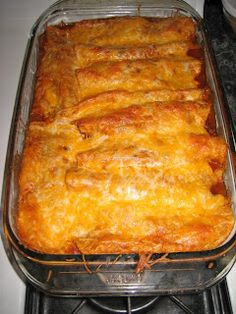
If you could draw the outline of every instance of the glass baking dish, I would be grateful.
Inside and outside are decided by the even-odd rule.
[[[62,21],[66,24],[85,19],[99,18],[128,15],[133,16],[138,15],[152,17],[166,17],[178,15],[190,16],[197,24],[197,33],[198,41],[204,49],[207,79],[213,96],[218,134],[224,137],[230,148],[227,158],[227,167],[225,175],[225,183],[232,199],[232,208],[236,216],[236,206],[235,174],[232,155],[235,150],[233,133],[223,100],[206,34],[203,21],[196,11],[183,1],[169,1],[103,0],[98,1],[68,0],[62,0],[57,2],[42,14],[31,30],[19,84],[12,124],[6,162],[2,199],[3,222],[2,235],[6,251],[14,267],[21,277],[45,292],[58,295],[78,296],[101,295],[137,295],[168,294],[196,292],[211,286],[224,278],[235,261],[236,247],[236,239],[235,228],[226,242],[221,246],[213,250],[197,252],[158,254],[148,255],[145,261],[147,267],[142,272],[137,272],[139,261],[139,256],[134,254],[110,255],[54,255],[38,253],[25,248],[20,242],[15,231],[15,226],[14,222],[18,192],[18,178],[24,142],[33,96],[39,50],[39,40],[47,25],[57,24]]]

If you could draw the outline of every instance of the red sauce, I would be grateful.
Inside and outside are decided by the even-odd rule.
[[[223,181],[219,181],[221,182],[217,182],[216,184],[212,185],[211,189],[211,193],[214,195],[215,195],[219,194],[224,196],[225,198],[227,195],[227,193],[225,185]]]
[[[211,109],[208,116],[205,124],[205,128],[209,134],[215,136],[217,135],[216,128],[216,122],[215,118],[214,109],[212,105],[211,108]]]

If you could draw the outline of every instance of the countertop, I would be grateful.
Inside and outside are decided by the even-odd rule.
[[[0,96],[0,173],[0,189],[1,191],[7,146],[11,121],[15,99],[20,73],[29,32],[33,24],[41,13],[50,5],[55,1],[51,0],[24,0],[18,1],[16,0],[0,1],[0,65],[1,73]],[[3,249],[2,241],[0,239],[0,314],[23,314],[25,287],[23,283],[12,268]]]
[[[233,31],[231,27],[227,22],[224,16],[222,6],[220,0],[216,1],[206,1],[205,5],[204,16],[206,26],[208,30],[208,34],[215,57],[217,65],[218,74],[221,84],[226,106],[228,106],[232,120],[235,131],[236,129],[236,35]],[[227,277],[228,286],[230,293],[231,297],[231,301],[234,313],[236,313],[236,263]]]

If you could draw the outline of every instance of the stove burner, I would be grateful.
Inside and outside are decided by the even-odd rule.
[[[160,298],[159,296],[154,296],[156,297],[111,297],[107,298],[103,297],[97,298],[90,298],[89,300],[92,304],[101,309],[105,312],[112,313],[140,313],[152,308]]]
[[[67,297],[62,297],[50,296],[37,290],[28,284],[26,291],[25,310],[24,314],[50,314],[54,313],[59,314],[84,314],[107,313],[123,313],[130,314],[134,313],[139,314],[143,313],[156,314],[217,314],[222,313],[233,314],[229,297],[226,280],[219,284],[198,294],[187,295],[189,294],[176,296],[172,295],[167,295],[143,297],[95,297],[91,298]]]

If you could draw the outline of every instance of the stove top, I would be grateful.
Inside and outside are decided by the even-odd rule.
[[[225,313],[229,314],[233,313],[230,302],[226,281],[225,281],[199,294],[186,295],[174,296],[176,295],[165,296],[143,297],[110,297],[88,298],[66,298],[49,296],[42,293],[30,286],[27,287],[26,293],[25,314],[50,314],[54,313],[59,314],[84,314],[107,313],[125,313],[129,314],[133,313],[162,314],[216,314]]]

